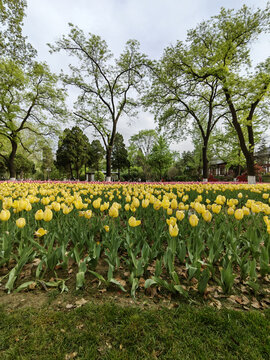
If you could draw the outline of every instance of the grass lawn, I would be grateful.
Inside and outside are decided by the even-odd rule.
[[[204,306],[198,307],[187,304],[180,304],[175,308],[160,307],[144,309],[138,306],[121,306],[109,303],[97,304],[89,303],[77,308],[57,310],[48,304],[35,308],[9,309],[6,305],[0,308],[0,360],[29,359],[62,359],[66,360],[71,359],[108,359],[112,360],[129,359],[182,359],[250,359],[270,359],[270,311],[239,311],[224,309],[219,310]]]

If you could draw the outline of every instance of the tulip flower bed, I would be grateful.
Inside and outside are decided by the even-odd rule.
[[[63,291],[67,290],[66,280],[71,276],[76,276],[76,289],[83,288],[89,280],[95,278],[104,286],[118,287],[123,291],[130,291],[134,298],[138,289],[156,287],[161,291],[170,292],[187,297],[198,293],[203,295],[212,287],[223,293],[239,292],[244,287],[256,293],[264,290],[267,298],[270,275],[269,259],[270,255],[270,184],[249,185],[245,184],[197,183],[154,184],[146,183],[104,183],[2,182],[0,188],[0,280],[8,292],[41,286],[46,287],[53,286],[58,287]],[[53,274],[54,280],[49,281]]]

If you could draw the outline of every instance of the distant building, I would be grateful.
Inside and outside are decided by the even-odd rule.
[[[266,173],[269,173],[270,171],[270,146],[262,150],[255,153],[254,156],[255,160],[259,165],[263,167]]]
[[[232,174],[232,170],[227,168],[226,167],[226,162],[220,159],[216,158],[212,159],[214,160],[209,161],[209,173],[213,175],[214,176],[224,176]],[[265,173],[269,173],[270,171],[270,146],[263,150],[255,152],[254,155],[255,162],[259,165],[264,169]]]

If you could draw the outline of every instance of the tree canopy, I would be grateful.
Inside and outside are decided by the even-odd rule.
[[[52,51],[57,51],[64,50],[71,56],[75,57],[76,61],[76,65],[70,65],[71,74],[61,75],[65,84],[75,86],[80,92],[75,107],[74,114],[78,121],[93,127],[102,140],[106,149],[106,167],[107,177],[110,178],[111,174],[111,157],[119,119],[124,114],[129,116],[133,114],[138,102],[132,97],[136,92],[140,92],[145,74],[144,66],[147,61],[146,56],[139,52],[139,43],[135,40],[131,40],[127,41],[124,51],[120,54],[119,58],[113,60],[113,56],[105,41],[98,36],[91,34],[85,35],[83,31],[70,23],[70,33],[58,41],[55,46],[50,44]]]

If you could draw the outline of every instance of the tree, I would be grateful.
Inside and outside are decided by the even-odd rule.
[[[79,179],[79,173],[82,166],[87,163],[88,159],[89,159],[90,145],[89,141],[87,137],[79,127],[76,126],[71,129],[66,128],[63,133],[62,137],[59,139],[57,152],[56,155],[56,166],[59,168],[69,169],[70,173],[70,177],[73,178],[73,170],[75,170],[77,179]]]
[[[250,55],[250,46],[262,32],[269,30],[270,20],[270,9],[269,2],[265,9],[259,9],[255,11],[244,5],[239,11],[222,9],[219,15],[201,23],[194,29],[188,32],[187,42],[196,56],[192,62],[184,44],[179,44],[182,54],[181,62],[177,65],[184,72],[203,82],[214,77],[220,85],[231,117],[231,121],[237,134],[242,152],[246,160],[249,182],[255,182],[254,151],[255,142],[254,135],[254,126],[259,120],[262,125],[261,113],[268,107],[270,80],[270,57],[253,70],[251,66]],[[244,137],[247,132],[247,138]]]
[[[23,20],[26,2],[21,0],[17,1],[13,0],[9,1],[3,0],[0,3],[1,12],[0,19],[0,45],[3,55],[0,60],[0,131],[1,139],[8,140],[10,152],[1,152],[0,154],[10,172],[10,178],[14,179],[16,174],[14,162],[19,144],[25,149],[22,133],[28,131],[36,135],[45,135],[52,134],[57,127],[55,122],[61,118],[64,113],[64,95],[62,89],[57,87],[58,78],[50,72],[48,66],[44,63],[39,63],[34,60],[36,52],[31,45],[26,43],[25,39],[22,35],[22,30]]]
[[[51,135],[57,128],[56,121],[62,118],[64,105],[64,98],[62,90],[57,87],[57,77],[48,70],[48,65],[36,62],[25,71],[21,66],[11,60],[9,61],[0,61],[0,134],[10,142],[11,149],[8,155],[0,154],[5,161],[10,173],[11,178],[15,178],[15,172],[14,161],[19,143],[24,148],[21,134],[26,130],[36,135]],[[36,130],[35,124],[37,124],[39,130]]]
[[[129,167],[130,164],[128,158],[128,153],[124,143],[124,140],[122,135],[118,133],[116,133],[114,147],[113,146],[112,157],[112,167],[113,169],[118,171],[118,178],[120,181],[120,173],[122,169]]]
[[[0,0],[0,51],[2,59],[12,59],[17,61],[22,65],[27,63],[31,63],[33,58],[36,56],[36,51],[30,44],[26,42],[26,37],[22,37],[22,33],[23,19],[25,15],[26,4],[26,0]]]
[[[149,164],[148,159],[154,145],[158,138],[157,132],[153,129],[147,130],[142,130],[138,133],[132,136],[129,141],[128,156],[129,161],[132,166],[138,166],[142,169],[143,173],[143,177],[146,181],[146,179],[151,179],[153,174],[152,173],[151,168]]]
[[[15,162],[14,160],[15,165],[16,175],[18,175],[21,177],[19,178],[24,178],[28,176],[30,176],[34,174],[36,170],[35,169],[35,163],[24,155],[19,153],[17,155],[16,153]]]
[[[100,164],[104,158],[105,152],[105,151],[101,144],[99,140],[93,140],[90,145],[90,151],[88,165],[94,168],[97,172],[100,171]]]
[[[43,173],[44,178],[45,180],[47,175],[47,180],[49,176],[49,172],[51,172],[54,166],[54,162],[52,150],[50,146],[48,145],[44,145],[42,149],[42,162],[41,169]]]
[[[192,47],[184,46],[180,41],[175,46],[171,46],[165,49],[162,59],[151,67],[151,74],[152,82],[151,87],[145,96],[143,101],[145,106],[151,108],[155,115],[155,120],[159,123],[159,127],[166,129],[166,135],[173,139],[185,139],[188,135],[198,131],[202,141],[203,178],[207,181],[208,175],[208,160],[207,156],[209,140],[212,133],[217,123],[229,111],[224,106],[224,100],[221,98],[222,90],[217,79],[210,77],[203,81],[187,71],[182,65],[182,61],[191,66],[197,66],[197,54],[193,51]]]
[[[139,53],[139,43],[134,40],[129,40],[126,44],[124,52],[113,63],[112,55],[105,41],[98,36],[91,34],[87,36],[76,26],[70,24],[71,30],[68,36],[64,36],[57,42],[55,46],[50,45],[52,51],[57,51],[64,50],[70,55],[76,58],[76,65],[70,65],[71,74],[61,76],[65,84],[75,86],[80,92],[75,107],[74,115],[78,121],[93,127],[102,139],[106,150],[106,168],[107,180],[111,179],[111,157],[116,134],[118,121],[123,114],[131,115],[134,111],[137,102],[130,96],[141,91],[142,81],[144,75],[144,65],[146,62],[146,56]]]
[[[138,133],[132,136],[131,137],[129,141],[130,145],[134,145],[137,149],[141,151],[142,154],[146,157],[150,154],[155,143],[158,137],[157,133],[154,129],[150,129],[148,130],[142,130]]]
[[[173,161],[173,157],[171,152],[170,152],[168,144],[166,140],[163,136],[159,136],[154,145],[150,154],[149,153],[148,161],[150,165],[158,176],[161,181],[164,176],[165,176],[166,172],[169,168]]]

